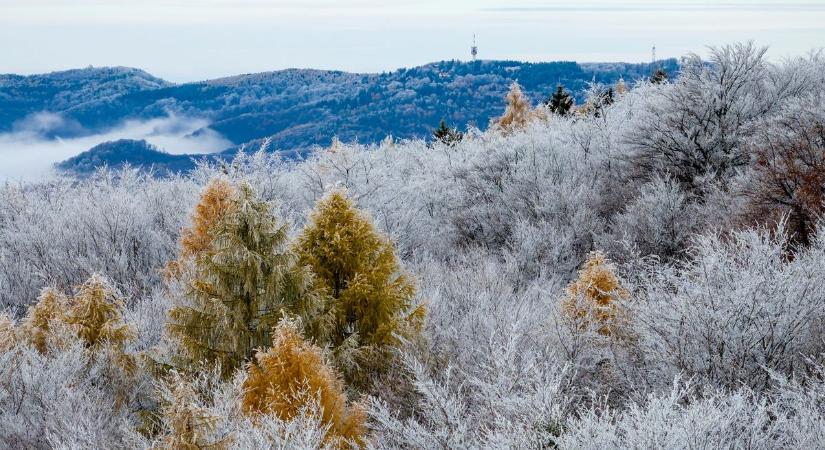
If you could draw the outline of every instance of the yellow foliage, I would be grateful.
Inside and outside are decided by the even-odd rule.
[[[209,413],[207,409],[197,404],[197,394],[191,385],[177,371],[171,371],[169,379],[166,384],[168,403],[161,408],[162,419],[167,428],[167,432],[161,439],[161,448],[172,450],[186,450],[221,449],[227,447],[228,440],[220,440],[216,442],[210,442],[210,436],[214,431],[217,418]]]
[[[113,291],[99,275],[95,274],[79,287],[78,291],[70,303],[70,307],[65,322],[73,327],[78,337],[90,348],[98,348],[105,344],[119,349],[128,341],[134,337],[134,333],[128,325],[123,322],[120,310],[125,307],[122,299],[116,297]]]
[[[506,97],[507,105],[504,115],[498,119],[498,124],[500,128],[506,132],[524,128],[530,121],[532,114],[529,101],[523,93],[519,84],[514,81]]]
[[[13,348],[17,341],[17,331],[13,321],[7,314],[0,314],[0,352],[5,352]]]
[[[324,362],[320,348],[303,339],[297,324],[289,319],[282,319],[274,331],[272,347],[264,351],[258,351],[253,362],[247,366],[248,376],[244,383],[243,409],[248,415],[271,414],[282,420],[290,420],[298,416],[308,407],[319,406],[322,422],[330,427],[326,437],[327,442],[340,447],[346,447],[346,440],[362,446],[364,441],[366,413],[359,405],[347,405],[343,384],[336,373]]]
[[[40,352],[45,353],[47,349],[47,344],[54,336],[55,328],[65,324],[66,318],[66,312],[68,305],[68,300],[65,295],[53,288],[46,288],[41,291],[37,303],[29,307],[27,315],[21,325],[21,332],[24,338]]]
[[[336,347],[352,334],[358,333],[361,344],[381,345],[396,343],[392,333],[400,331],[409,321],[405,316],[415,293],[415,287],[406,274],[402,273],[394,248],[389,239],[378,232],[369,217],[357,209],[343,191],[334,191],[318,202],[308,224],[298,239],[297,250],[301,263],[309,266],[315,275],[315,283],[326,296],[326,309],[334,314],[331,329],[321,335]],[[423,315],[423,308],[410,317],[419,318]]]
[[[602,252],[597,251],[591,253],[578,274],[578,279],[569,285],[566,291],[566,296],[563,302],[565,313],[583,329],[595,326],[600,334],[608,336],[614,334],[622,318],[620,307],[618,301],[627,297],[628,293],[621,285],[613,266]]]

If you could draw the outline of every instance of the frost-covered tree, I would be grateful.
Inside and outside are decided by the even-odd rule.
[[[744,140],[753,133],[753,121],[780,107],[784,101],[802,92],[808,80],[809,71],[792,72],[779,70],[765,60],[766,49],[750,43],[712,48],[710,61],[705,61],[697,55],[691,55],[683,60],[679,77],[674,83],[661,86],[660,101],[650,103],[645,110],[634,116],[635,125],[626,135],[627,142],[634,151],[631,157],[632,170],[639,176],[648,177],[654,174],[670,176],[683,185],[690,193],[700,193],[714,180],[726,180],[737,169],[746,166],[750,159],[743,145]]]
[[[359,446],[365,443],[365,422],[366,414],[360,405],[348,405],[343,383],[336,372],[324,362],[321,349],[305,341],[296,322],[283,318],[273,331],[273,341],[271,347],[259,350],[247,368],[248,375],[243,385],[243,408],[246,413],[255,416],[262,414],[273,415],[281,420],[288,421],[297,418],[307,406],[318,406],[322,422],[330,427],[325,440],[343,448],[348,442]]]
[[[628,297],[628,293],[621,285],[620,281],[615,273],[615,267],[610,263],[602,252],[596,251],[591,253],[579,272],[578,278],[567,287],[565,297],[563,301],[564,309],[569,318],[580,328],[585,329],[593,328],[603,335],[620,337],[623,333],[623,323],[626,319],[622,300]]]
[[[250,185],[242,184],[232,197],[229,212],[219,219],[207,232],[214,236],[210,245],[196,256],[193,278],[187,282],[186,302],[173,307],[170,311],[169,330],[180,342],[190,363],[202,361],[218,363],[227,377],[250,357],[254,349],[271,343],[270,331],[285,313],[307,316],[314,306],[314,297],[309,290],[310,277],[306,270],[297,264],[297,257],[288,247],[286,225],[279,222],[272,212],[270,204],[257,198]]]
[[[402,271],[392,243],[388,238],[377,231],[370,217],[356,208],[345,192],[340,190],[331,192],[317,203],[307,225],[297,239],[296,249],[301,261],[315,273],[315,283],[324,299],[324,317],[318,333],[319,342],[329,343],[336,351],[340,360],[355,358],[350,363],[342,363],[345,376],[350,383],[357,378],[361,379],[357,384],[363,385],[366,368],[358,370],[357,365],[382,365],[387,346],[397,345],[399,336],[409,336],[419,328],[425,312],[423,305],[416,307],[412,303],[415,287],[407,274]]]
[[[531,118],[531,109],[530,102],[523,92],[520,85],[515,81],[511,86],[506,98],[507,105],[504,113],[496,122],[497,126],[503,131],[508,132],[524,128],[529,122]]]

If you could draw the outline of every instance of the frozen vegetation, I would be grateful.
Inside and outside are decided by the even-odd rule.
[[[593,88],[587,103],[564,114],[529,105],[514,86],[500,120],[444,141],[393,141],[369,146],[337,142],[298,162],[264,152],[241,154],[230,164],[202,165],[188,175],[159,179],[134,171],[101,172],[90,178],[6,185],[0,189],[0,377],[0,448],[407,448],[411,449],[496,448],[825,448],[825,226],[819,224],[825,198],[825,62],[818,53],[778,63],[766,62],[763,49],[746,43],[715,49],[708,61],[688,55],[676,80],[616,87],[610,96]]]

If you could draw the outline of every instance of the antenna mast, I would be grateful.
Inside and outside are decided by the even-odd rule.
[[[476,61],[478,52],[478,48],[476,44],[476,37],[474,33],[473,38],[473,43],[471,47],[471,53],[472,61],[474,62]]]
[[[654,66],[655,66],[656,62],[656,48],[655,43],[652,48],[652,60],[651,65]]]

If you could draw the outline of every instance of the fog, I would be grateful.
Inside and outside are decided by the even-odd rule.
[[[53,164],[64,160],[87,150],[103,142],[121,139],[144,139],[164,151],[175,154],[192,153],[211,153],[228,148],[233,144],[212,129],[194,134],[192,133],[209,125],[206,119],[172,116],[142,121],[127,121],[107,132],[80,137],[60,138],[61,132],[71,132],[76,134],[76,124],[66,121],[58,115],[47,113],[39,113],[15,124],[13,132],[0,134],[0,181],[30,180],[48,177],[53,174]]]

